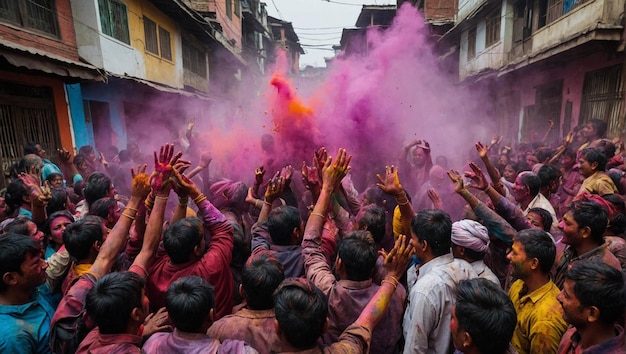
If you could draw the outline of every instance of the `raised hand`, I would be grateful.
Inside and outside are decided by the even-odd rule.
[[[434,209],[438,209],[442,210],[443,208],[443,202],[440,197],[438,193],[432,188],[431,188],[427,190],[427,195],[433,204]]]
[[[385,174],[385,178],[382,178],[380,174],[377,174],[376,176],[379,182],[377,185],[383,192],[396,196],[401,195],[404,191],[403,186],[399,180],[398,171],[397,167],[393,166],[385,166],[386,173]]]
[[[569,131],[564,140],[564,145],[568,145],[572,143],[574,135],[573,131]]]
[[[328,153],[325,147],[321,147],[314,153],[313,162],[313,167],[318,171],[319,175],[319,179],[322,180],[322,174],[321,176],[323,166],[324,166],[328,158]]]
[[[459,172],[453,169],[447,172],[448,177],[449,177],[452,182],[453,183],[455,192],[460,193],[466,189],[464,185],[464,183],[463,178]]]
[[[483,159],[487,158],[490,148],[489,146],[484,145],[480,142],[477,142],[475,145],[477,151],[482,160]],[[492,142],[493,144],[493,139]]]
[[[203,168],[207,168],[212,161],[212,158],[210,154],[208,153],[203,153],[200,158],[200,161],[199,166]]]
[[[291,165],[286,165],[288,166],[283,167],[280,172],[280,176],[284,178],[285,182],[285,188],[289,187],[293,174],[294,169],[293,168]]]
[[[273,203],[277,199],[278,199],[283,192],[285,187],[285,178],[282,176],[280,176],[280,172],[276,172],[276,174],[269,180],[265,194],[265,201],[269,203]]]
[[[480,190],[484,190],[488,187],[488,183],[484,174],[482,171],[475,163],[471,162],[469,165],[473,172],[465,172],[465,176],[471,179],[473,183],[469,186]]]
[[[552,120],[548,120],[547,123],[549,129],[552,129],[554,126],[554,121]]]
[[[322,186],[332,188],[333,191],[340,183],[342,179],[346,176],[350,169],[349,164],[352,156],[347,154],[346,149],[340,148],[338,151],[336,159],[333,161],[332,157],[328,157],[324,166],[322,170]]]
[[[261,166],[255,169],[255,185],[260,186],[263,182],[264,176],[266,172],[264,167],[262,164]]]
[[[406,271],[412,254],[414,253],[414,249],[410,242],[407,242],[407,235],[400,235],[395,241],[394,248],[388,253],[383,249],[379,252],[384,258],[383,264],[387,274],[395,278],[396,280],[402,277]]]
[[[156,191],[169,190],[172,186],[173,166],[178,160],[182,156],[182,152],[179,152],[174,156],[174,148],[173,144],[166,144],[161,146],[158,157],[156,151],[154,153],[154,157],[155,171],[151,177],[151,188]]]
[[[147,197],[151,190],[150,183],[150,178],[145,172],[147,167],[148,166],[144,164],[137,167],[137,169],[131,168],[132,181],[131,192],[131,197],[138,197],[143,200]]]
[[[70,164],[71,162],[71,158],[72,158],[71,154],[68,150],[61,148],[62,149],[57,149],[58,157],[59,155],[59,160],[64,164]]]
[[[175,191],[179,197],[185,197],[189,196],[193,199],[200,195],[201,193],[199,189],[195,183],[184,174],[185,170],[190,167],[190,162],[183,160],[178,160],[174,166],[172,171],[174,182],[173,187]]]
[[[319,176],[319,172],[315,166],[310,167],[305,164],[307,163],[303,161],[302,169],[301,171],[303,183],[305,186],[305,188],[312,191],[320,188],[321,184]]]

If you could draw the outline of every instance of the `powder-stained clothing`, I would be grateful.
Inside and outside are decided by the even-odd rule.
[[[610,353],[621,354],[626,353],[626,345],[624,333],[624,328],[618,325],[615,325],[615,336],[605,342],[591,346],[585,349],[580,346],[581,337],[575,327],[568,329],[563,336],[559,346],[557,354],[601,354]]]
[[[626,240],[619,236],[606,236],[604,237],[606,245],[609,250],[619,261],[622,269],[626,269]]]
[[[219,353],[240,354],[257,354],[258,351],[239,340],[227,340],[223,342],[201,333],[191,333],[180,331],[176,329],[172,332],[159,332],[152,335],[143,345],[142,352],[146,354],[172,354],[176,353],[187,354],[215,354]]]
[[[619,261],[610,251],[606,242],[601,245],[589,251],[582,255],[578,256],[574,248],[568,245],[561,254],[557,254],[555,265],[556,263],[554,281],[558,288],[562,289],[565,278],[565,271],[575,262],[583,260],[584,262],[597,261],[602,262],[619,270],[621,270],[621,266]]]
[[[352,324],[344,331],[337,342],[327,347],[321,347],[317,346],[311,349],[292,352],[277,352],[284,354],[298,353],[299,354],[345,354],[366,353],[370,352],[369,344],[371,340],[371,332],[366,328],[357,324]]]
[[[275,316],[274,309],[264,310],[254,310],[243,308],[235,313],[224,317],[214,322],[208,330],[206,334],[210,337],[223,341],[227,339],[234,339],[243,341],[256,349],[262,354],[280,351],[281,345],[274,326]]]
[[[577,193],[582,183],[582,176],[576,171],[571,170],[563,174],[562,183],[557,193],[560,197],[560,205],[558,209],[557,216],[562,217],[565,213],[566,207],[570,204],[574,197]],[[569,194],[566,190],[573,191],[574,195]]]
[[[96,328],[91,331],[81,343],[75,354],[124,354],[141,353],[140,349],[142,342],[142,337],[134,334],[100,334],[98,328]]]
[[[304,269],[302,253],[302,247],[299,245],[276,245],[272,244],[272,240],[266,225],[266,223],[255,223],[252,227],[251,231],[252,235],[252,250],[254,254],[268,250],[277,258],[284,268],[285,278],[294,277],[300,277],[304,276]]]
[[[577,194],[577,196],[584,193],[597,194],[601,196],[607,194],[617,194],[618,191],[614,183],[611,179],[605,172],[601,171],[597,171],[592,175],[584,179],[580,188]]]
[[[435,258],[421,266],[415,284],[410,288],[409,301],[403,320],[403,331],[405,339],[404,353],[448,353],[452,346],[450,336],[450,326],[451,312],[456,300],[455,290],[460,281],[478,277],[470,264],[463,260],[454,258],[450,253]]]
[[[527,215],[530,209],[535,208],[541,208],[549,212],[552,218],[552,227],[558,227],[558,221],[555,210],[552,204],[542,193],[538,193],[531,201],[527,207],[523,212],[524,215]]]
[[[363,281],[337,280],[326,260],[322,246],[321,229],[311,228],[305,233],[302,245],[307,278],[315,284],[328,298],[328,311],[329,327],[327,332],[323,337],[322,344],[327,345],[338,340],[342,332],[352,324],[358,318],[362,311],[376,293],[380,287],[370,279]],[[393,353],[401,335],[401,323],[406,292],[403,286],[399,285],[393,295],[386,312],[380,322],[373,331],[371,349],[373,353]]]
[[[0,353],[7,354],[36,353],[50,353],[49,343],[50,327],[50,323],[55,310],[55,305],[50,299],[43,288],[36,288],[32,296],[32,301],[21,305],[0,305],[0,345]]]
[[[203,221],[205,230],[210,234],[210,242],[207,242],[208,248],[200,260],[179,264],[172,264],[169,256],[164,249],[159,249],[156,256],[156,260],[150,268],[146,286],[146,294],[150,302],[151,310],[155,311],[165,306],[164,294],[170,284],[179,278],[187,276],[200,276],[215,287],[215,314],[216,320],[232,312],[233,277],[229,267],[232,258],[233,240],[233,228],[222,213],[206,199],[198,205],[198,214]]]
[[[476,272],[478,278],[483,278],[488,280],[499,286],[500,286],[500,282],[499,279],[484,262],[483,260],[478,260],[471,263],[470,264],[475,272]]]
[[[517,280],[512,285],[509,291],[509,296],[511,299],[517,314],[517,324],[511,342],[517,351],[521,354],[530,353],[534,354],[549,353],[555,353],[559,345],[560,340],[567,327],[567,323],[563,320],[562,313],[562,308],[556,298],[560,291],[558,287],[551,281],[529,294],[527,292],[527,288],[522,280]]]

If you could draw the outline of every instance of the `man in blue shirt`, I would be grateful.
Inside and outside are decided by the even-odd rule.
[[[0,235],[0,329],[0,352],[5,354],[20,353],[50,353],[49,345],[50,323],[55,311],[54,305],[47,297],[45,286],[39,287],[45,282],[47,263],[43,260],[40,245],[33,239],[25,235],[13,234]]]

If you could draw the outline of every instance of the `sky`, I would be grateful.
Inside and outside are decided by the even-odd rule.
[[[376,4],[381,5],[396,4],[396,0],[332,0],[328,1],[324,0],[263,0],[267,5],[266,7],[269,15],[292,23],[306,53],[300,57],[300,67],[310,66],[325,67],[324,57],[330,57],[335,56],[331,46],[339,44],[343,28],[349,28],[354,26],[363,4]]]

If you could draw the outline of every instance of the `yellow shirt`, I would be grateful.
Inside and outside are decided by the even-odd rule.
[[[612,194],[619,193],[614,183],[609,176],[605,173],[601,171],[597,171],[592,175],[584,179],[582,184],[577,195],[582,194],[586,192],[593,194],[597,194],[601,196],[607,194]]]
[[[509,295],[515,308],[517,315],[517,325],[512,338],[511,343],[520,354],[530,353],[534,354],[547,353],[556,353],[562,336],[567,328],[567,323],[563,320],[562,313],[562,309],[556,298],[560,291],[554,283],[550,281],[530,294],[523,294],[526,290],[522,280],[517,280],[512,285],[509,291]]]

